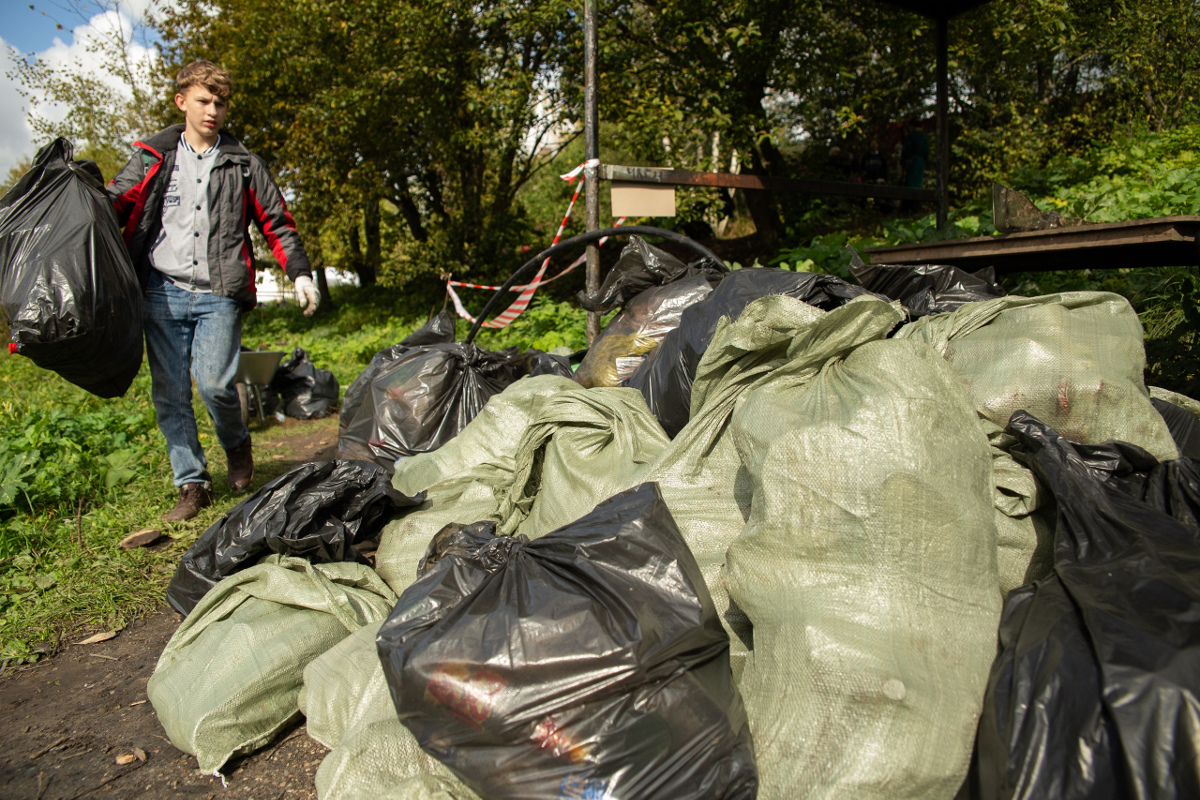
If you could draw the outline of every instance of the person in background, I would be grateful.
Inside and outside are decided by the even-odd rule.
[[[242,315],[255,306],[254,260],[248,224],[256,223],[285,272],[294,282],[297,299],[307,316],[315,312],[321,297],[312,279],[309,261],[283,197],[263,161],[222,130],[232,94],[231,74],[210,62],[197,59],[177,73],[175,103],[185,120],[136,143],[133,155],[107,188],[145,295],[144,328],[158,426],[166,440],[179,500],[163,519],[169,522],[188,520],[212,502],[212,486],[192,407],[192,378],[213,421],[218,439],[227,454],[229,487],[237,493],[249,487],[254,473],[251,437],[242,416],[234,381],[241,338]]]

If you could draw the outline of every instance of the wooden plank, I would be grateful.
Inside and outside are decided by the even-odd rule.
[[[934,190],[914,189],[897,186],[799,179],[776,178],[766,176],[724,173],[699,172],[651,167],[636,167],[606,164],[601,166],[601,179],[616,182],[643,183],[750,189],[865,198],[878,198],[927,202],[936,202],[937,194]]]
[[[872,264],[910,264],[933,263],[952,264],[972,270],[992,265],[998,272],[1093,268],[1109,268],[1193,265],[1200,261],[1195,239],[1200,229],[1200,216],[1177,216],[1111,223],[1097,224],[1003,235],[867,249]]]

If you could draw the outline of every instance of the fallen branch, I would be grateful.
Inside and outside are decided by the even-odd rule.
[[[47,753],[54,748],[65,742],[69,739],[69,736],[65,735],[60,737],[50,744],[29,755],[30,760],[36,760]]]

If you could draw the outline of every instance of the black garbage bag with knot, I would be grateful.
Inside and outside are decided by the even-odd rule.
[[[9,328],[11,349],[103,399],[119,397],[127,391],[142,364],[142,292],[98,168],[91,161],[72,162],[73,148],[66,139],[58,138],[38,151],[33,165],[0,200],[0,314]]]
[[[436,537],[422,566],[426,571],[402,596],[375,640],[399,718],[427,752],[444,763],[484,798],[626,798],[674,800],[756,797],[757,772],[746,714],[729,669],[729,643],[699,570],[655,484],[649,483],[614,496],[577,521],[536,540],[493,536],[493,523],[449,527]]]
[[[632,235],[629,242],[623,249],[616,263],[608,273],[601,287],[592,293],[582,291],[577,294],[582,306],[588,311],[605,313],[619,306],[623,306],[648,289],[673,283],[688,278],[702,278],[711,284],[718,284],[729,269],[707,257],[686,265],[680,260],[636,235]]]
[[[317,368],[303,349],[298,346],[289,357],[280,364],[268,388],[279,395],[286,416],[298,419],[318,419],[326,416],[331,406],[337,404],[340,388],[337,380],[331,371]]]
[[[340,410],[339,427],[339,440],[344,436],[350,424],[355,418],[364,401],[368,399],[372,380],[384,368],[397,360],[410,349],[425,345],[450,343],[455,340],[455,317],[449,309],[443,309],[424,325],[397,343],[377,352],[368,365],[354,380],[345,391]],[[353,457],[370,457],[369,452],[353,453]]]
[[[568,358],[531,349],[522,353],[514,347],[489,352],[471,343],[445,342],[411,346],[408,339],[379,353],[361,377],[352,384],[354,409],[343,409],[343,426],[339,430],[338,457],[369,459],[392,471],[397,459],[435,450],[460,433],[475,417],[491,397],[526,375],[556,374],[569,379],[572,375]]]
[[[271,481],[237,505],[204,532],[183,556],[167,589],[167,602],[185,617],[217,582],[258,562],[264,555],[279,554],[304,558],[313,563],[352,561],[368,563],[353,546],[377,539],[384,525],[404,510],[422,504],[424,492],[412,498],[392,488],[389,472],[370,462],[339,460],[304,464]]]
[[[1000,623],[1000,652],[992,668],[978,732],[972,796],[982,798],[1162,798],[1166,800],[1200,797],[1200,526],[1200,468],[1189,458],[1159,463],[1146,451],[1125,442],[1085,445],[1069,441],[1027,413],[1019,410],[1010,418],[1009,431],[1017,437],[1035,474],[1053,494],[1057,511],[1054,575],[1011,592]]]

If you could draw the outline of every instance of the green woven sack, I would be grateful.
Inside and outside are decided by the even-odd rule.
[[[479,800],[478,796],[463,784],[444,765],[422,752],[414,736],[395,718],[390,720],[372,722],[350,731],[341,744],[325,757],[316,773],[316,787],[319,800]]]
[[[993,461],[993,501],[997,534],[997,562],[1000,596],[1005,599],[1009,591],[1048,576],[1053,569],[1053,543],[1055,527],[1055,515],[1052,495],[1042,486],[1031,471],[1011,456],[1016,440],[985,418],[979,422],[988,438]]]
[[[579,390],[575,381],[555,376],[536,376],[517,381],[491,400],[460,434],[437,450],[400,461],[392,483],[401,492],[427,491],[427,500],[421,507],[384,526],[376,556],[376,568],[380,576],[397,592],[401,592],[415,580],[417,567],[434,535],[448,523],[457,522],[467,524],[483,520],[498,520],[499,498],[507,493],[514,476],[518,447],[537,408],[547,399],[565,390]]]
[[[1148,386],[1148,391],[1152,399],[1158,399],[1189,411],[1194,416],[1200,419],[1200,402],[1190,397],[1160,387]]]
[[[745,396],[734,412],[731,432],[752,487],[752,505],[746,527],[728,549],[725,574],[731,601],[753,625],[753,644],[739,686],[747,705],[760,773],[761,798],[953,798],[964,780],[989,669],[995,652],[999,612],[991,455],[961,382],[926,343],[885,338],[900,318],[894,307],[866,298],[830,312],[795,338],[787,352],[791,360]]]
[[[398,598],[368,566],[351,563],[311,564],[305,559],[274,555],[217,583],[184,621],[164,649],[148,686],[148,695],[173,745],[197,757],[200,771],[214,775],[231,757],[252,752],[266,744],[299,713],[297,702],[304,666],[363,625],[385,619]]]
[[[303,671],[303,686],[298,698],[298,705],[306,720],[306,731],[309,736],[331,750],[340,744],[347,731],[369,722],[390,719],[395,713],[375,646],[375,638],[382,622],[364,626],[344,639],[308,664]]]
[[[645,479],[659,484],[662,495],[697,562],[731,640],[731,666],[735,679],[740,677],[749,638],[749,626],[744,617],[730,612],[727,593],[719,578],[727,548],[743,528],[751,506],[751,486],[729,431],[734,408],[742,396],[787,361],[787,346],[799,332],[826,314],[821,310],[788,296],[770,296],[751,302],[735,322],[722,318],[699,365],[693,387],[690,421],[666,448]]]
[[[626,388],[599,387],[560,392],[541,401],[516,449],[516,467],[507,492],[500,497],[498,534],[506,535],[521,534],[536,539],[591,512],[601,502],[644,481],[649,468],[670,441],[638,391]]]
[[[300,696],[300,707],[306,717],[308,735],[331,750],[316,773],[319,798],[395,798],[399,800],[475,800],[476,796],[443,765],[422,751],[411,733],[399,722],[375,646],[379,623],[365,626],[309,664],[304,673],[304,687]]]
[[[1143,377],[1145,358],[1142,325],[1126,298],[1107,292],[1070,292],[1030,298],[1013,296],[965,305],[952,313],[924,317],[902,328],[895,337],[922,340],[932,345],[963,380],[979,413],[1003,429],[1014,411],[1025,410],[1073,441],[1094,444],[1117,439],[1139,445],[1161,460],[1178,458],[1178,451],[1161,416],[1153,408]]]

